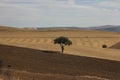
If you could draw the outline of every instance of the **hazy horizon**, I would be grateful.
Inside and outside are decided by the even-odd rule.
[[[0,17],[0,25],[10,26],[15,27],[90,27],[106,25],[120,25],[119,20],[120,22],[120,0],[81,0],[0,0],[0,12],[1,10]]]

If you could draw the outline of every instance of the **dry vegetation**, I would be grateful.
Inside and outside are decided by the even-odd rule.
[[[16,46],[32,48],[34,49],[45,50],[60,51],[59,45],[55,45],[54,46],[53,41],[56,37],[63,36],[69,37],[70,39],[73,43],[73,45],[65,48],[65,53],[70,54],[83,56],[94,57],[106,59],[119,60],[120,60],[120,57],[119,50],[113,49],[102,49],[102,45],[106,44],[108,48],[112,46],[120,41],[120,33],[108,32],[100,31],[82,30],[52,30],[54,31],[50,30],[37,31],[35,30],[25,30],[27,31],[20,29],[19,31],[15,29],[14,30],[12,33],[12,30],[14,29],[9,28],[8,30],[1,31],[0,34],[0,43],[3,44],[12,45]],[[11,32],[9,31],[10,29],[11,31]]]
[[[69,80],[119,80],[120,78],[120,69],[119,71],[120,63],[120,43],[119,45],[120,39],[120,33],[108,32],[101,31],[71,30],[46,30],[42,31],[28,30],[22,29],[10,28],[8,27],[4,29],[4,27],[0,27],[0,44],[4,44],[5,45],[0,45],[0,58],[3,62],[2,66],[3,68],[7,66],[8,64],[12,65],[13,73],[14,73],[18,72],[13,69],[21,70],[25,71],[32,72],[31,74],[21,73],[22,72],[16,74],[22,75],[23,78],[26,78],[23,80],[33,80],[32,78],[36,76],[37,76],[38,80],[64,80],[62,79]],[[65,36],[69,38],[73,43],[73,45],[69,47],[65,47],[65,54],[58,54],[60,53],[55,51],[60,51],[60,49],[59,45],[54,45],[53,42],[54,39],[60,36]],[[106,44],[108,48],[109,47],[111,48],[102,49],[102,45]],[[39,75],[35,75],[38,71]],[[13,45],[11,46],[5,46],[7,45]],[[33,75],[35,76],[30,76]]]

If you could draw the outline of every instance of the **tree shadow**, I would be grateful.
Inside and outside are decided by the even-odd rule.
[[[59,52],[57,51],[48,51],[42,50],[42,52],[46,53],[50,53],[55,54]]]

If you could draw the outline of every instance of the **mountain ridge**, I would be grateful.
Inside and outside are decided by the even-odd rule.
[[[84,28],[82,27],[39,27],[33,28],[35,27],[30,28],[32,27],[29,27],[25,28],[27,27],[22,28],[10,27],[4,26],[0,26],[0,31],[13,31],[11,30],[15,31],[18,30],[16,31],[20,30],[23,31],[28,30],[32,31],[30,30],[94,30],[107,31],[116,32],[120,32],[120,25],[105,25],[101,26],[89,27]]]
[[[90,27],[89,27],[85,29],[92,30],[100,30],[107,31],[120,32],[120,25],[104,25],[102,26]]]

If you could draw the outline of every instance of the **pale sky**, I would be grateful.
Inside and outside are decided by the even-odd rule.
[[[0,25],[10,26],[19,27],[88,27],[92,26],[109,25],[120,25],[120,0],[0,0]]]

